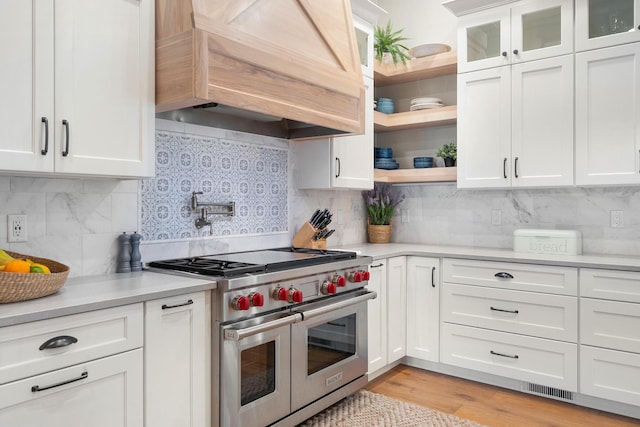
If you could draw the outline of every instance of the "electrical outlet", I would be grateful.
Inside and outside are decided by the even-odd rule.
[[[402,223],[409,223],[409,210],[407,209],[402,209],[401,212],[401,219]]]
[[[501,219],[502,214],[501,210],[492,210],[491,213],[491,224],[495,226],[497,226],[501,225],[502,221],[502,217]]]
[[[7,215],[8,220],[7,241],[10,242],[27,242],[27,215]]]
[[[618,210],[616,211],[611,211],[610,213],[610,217],[611,227],[614,228],[624,228],[624,211]]]

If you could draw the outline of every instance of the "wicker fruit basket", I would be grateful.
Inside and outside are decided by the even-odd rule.
[[[69,272],[69,267],[65,265],[49,259],[34,257],[13,252],[5,251],[6,253],[15,258],[22,259],[28,258],[34,262],[47,266],[50,270],[52,274],[22,273],[16,273],[0,272],[0,303],[8,303],[28,300],[50,295],[56,292],[63,286],[67,279]]]

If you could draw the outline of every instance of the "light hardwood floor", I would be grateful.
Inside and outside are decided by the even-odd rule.
[[[365,389],[400,400],[427,407],[474,421],[488,426],[531,427],[549,427],[553,426],[572,427],[640,427],[640,419],[628,418],[571,404],[470,381],[458,378],[400,365],[372,381]]]

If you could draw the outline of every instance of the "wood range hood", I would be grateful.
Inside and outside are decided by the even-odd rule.
[[[156,117],[291,139],[305,139],[349,133],[359,134],[364,132],[364,85],[349,0],[156,0]]]

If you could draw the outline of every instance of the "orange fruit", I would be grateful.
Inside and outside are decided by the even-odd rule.
[[[30,264],[26,261],[18,259],[15,259],[10,261],[5,265],[4,272],[26,273],[30,273]]]

